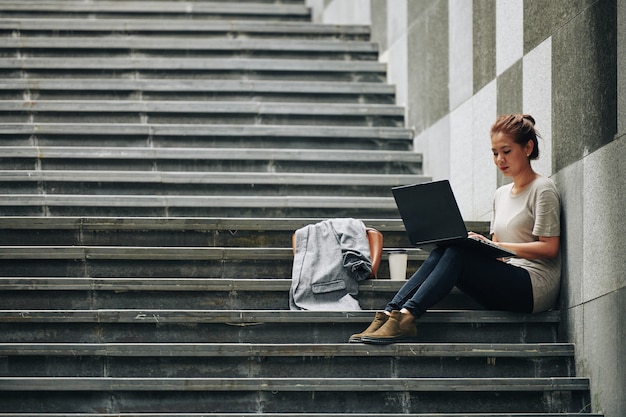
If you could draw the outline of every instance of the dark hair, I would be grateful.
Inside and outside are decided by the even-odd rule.
[[[525,114],[512,114],[510,115],[500,115],[492,126],[490,132],[492,136],[497,133],[501,133],[512,136],[516,144],[517,143],[524,146],[530,141],[533,141],[533,149],[528,158],[532,160],[539,158],[538,139],[539,135],[535,128],[535,120],[531,115]]]

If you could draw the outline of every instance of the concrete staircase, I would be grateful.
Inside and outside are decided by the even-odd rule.
[[[412,151],[412,132],[404,127],[404,109],[394,105],[394,92],[366,27],[313,24],[303,1],[56,0],[0,1],[0,275],[0,416],[279,416],[283,417],[344,416],[590,416],[589,381],[575,376],[573,345],[558,342],[559,311],[530,315],[483,311],[456,291],[420,321],[417,341],[387,346],[346,344],[348,336],[363,329],[401,284],[390,280],[384,255],[379,278],[361,283],[359,296],[362,312],[304,312],[287,310],[292,259],[291,235],[296,228],[330,217],[357,217],[384,233],[385,249],[409,248],[409,270],[414,271],[427,254],[409,247],[389,190],[391,186],[429,180],[422,175],[420,155]],[[471,229],[487,231],[484,223],[471,223]]]

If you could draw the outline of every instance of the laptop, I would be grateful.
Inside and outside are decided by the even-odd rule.
[[[454,245],[461,245],[479,253],[492,257],[499,258],[516,256],[513,252],[498,246],[494,243],[468,237],[468,233],[450,184],[447,180],[393,187],[392,193],[412,245],[423,247]]]

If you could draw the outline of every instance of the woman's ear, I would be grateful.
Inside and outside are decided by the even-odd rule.
[[[528,157],[530,157],[530,156],[533,152],[534,146],[534,142],[531,140],[529,140],[526,144],[525,149],[527,158]]]

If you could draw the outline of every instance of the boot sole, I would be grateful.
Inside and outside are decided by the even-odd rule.
[[[406,341],[409,341],[415,338],[417,336],[404,336],[392,338],[375,338],[364,336],[366,337],[362,337],[360,341],[363,343],[372,344],[389,344]]]

